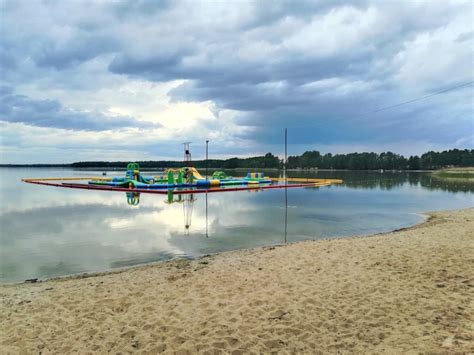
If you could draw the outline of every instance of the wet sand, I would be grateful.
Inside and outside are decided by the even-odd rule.
[[[181,351],[178,353],[213,352],[237,353],[277,351],[281,353],[348,352],[474,352],[474,310],[473,295],[474,243],[474,208],[458,211],[433,213],[428,221],[413,228],[369,237],[302,242],[289,245],[223,253],[192,261],[180,260],[82,278],[78,277],[28,284],[0,286],[0,353],[64,353],[75,352],[149,353]]]

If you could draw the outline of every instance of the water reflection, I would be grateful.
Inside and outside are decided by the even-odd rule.
[[[167,196],[167,198],[164,202],[167,204],[182,204],[183,208],[184,222],[184,235],[189,235],[190,230],[192,222],[192,215],[193,211],[194,203],[197,199],[194,194],[173,194],[172,190],[169,190]],[[140,193],[132,192],[126,192],[126,198],[128,206],[137,207],[140,203]],[[207,193],[206,196],[206,222],[208,217],[207,214],[208,210],[207,205]],[[206,224],[206,236],[208,236],[207,227],[207,221]]]
[[[138,206],[140,201],[140,193],[127,192],[126,194],[127,200],[128,205],[133,206]]]
[[[471,179],[451,179],[441,178],[428,172],[392,172],[352,171],[290,171],[288,177],[299,177],[303,176],[307,177],[330,178],[339,178],[343,179],[343,186],[359,189],[379,189],[390,190],[401,187],[406,184],[413,186],[419,186],[429,190],[439,190],[451,192],[474,192],[474,181]],[[275,171],[271,175],[276,175]]]
[[[284,226],[285,224],[284,233],[284,243],[287,243],[287,233],[288,215],[288,189],[286,188],[284,189],[285,193],[285,221]]]
[[[189,231],[191,226],[193,209],[196,198],[194,194],[175,194],[170,190],[167,195],[167,199],[165,202],[169,204],[178,203],[183,204],[184,226],[184,234],[189,236]],[[206,221],[207,219],[207,207],[206,209]]]
[[[19,179],[32,176],[74,176],[95,175],[91,172],[75,171],[50,171],[46,169],[1,169],[0,196],[2,203],[0,214],[0,282],[21,281],[30,278],[45,278],[81,272],[99,271],[177,257],[191,257],[221,251],[313,239],[368,234],[401,228],[422,221],[420,213],[431,210],[473,207],[473,184],[466,182],[440,181],[426,174],[412,173],[306,172],[307,177],[342,177],[345,184],[330,187],[239,192],[177,195],[156,195],[127,192],[125,201],[123,193],[52,188],[21,183]],[[301,172],[289,172],[289,176],[302,176]]]

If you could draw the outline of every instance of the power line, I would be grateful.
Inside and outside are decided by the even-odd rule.
[[[406,101],[388,106],[377,109],[363,113],[349,116],[344,115],[345,118],[354,118],[380,112],[386,110],[406,105],[414,102],[419,101],[438,95],[454,90],[464,87],[472,85],[474,81],[470,81],[459,85],[441,90],[427,95]],[[310,125],[305,125],[291,125],[290,128],[313,127]]]
[[[463,87],[471,85],[474,83],[474,81],[471,81],[466,83],[452,87],[442,90],[417,98],[406,101],[392,105],[380,108],[375,110],[360,114],[358,116],[374,113],[402,106],[434,96],[447,92]]]

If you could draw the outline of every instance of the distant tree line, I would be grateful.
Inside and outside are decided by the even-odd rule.
[[[207,167],[211,169],[227,169],[246,168],[250,169],[259,168],[281,168],[283,163],[278,157],[268,152],[265,156],[261,156],[246,158],[232,158],[223,160],[217,159],[201,160],[193,160],[191,164],[193,166],[200,169]],[[89,162],[78,162],[71,164],[71,167],[78,168],[93,168],[97,167],[110,168],[124,168],[129,162],[117,162],[95,161],[91,161]],[[137,161],[141,168],[176,168],[181,167],[184,165],[183,161]]]
[[[376,170],[380,169],[389,170],[431,170],[446,167],[459,167],[474,166],[474,150],[466,150],[453,149],[448,151],[438,152],[430,151],[420,156],[410,156],[408,159],[401,155],[390,152],[378,153],[359,153],[339,154],[333,155],[330,153],[322,155],[317,151],[308,151],[299,156],[289,156],[287,166],[289,169],[300,168],[339,169],[358,170]]]
[[[334,154],[328,153],[323,155],[318,151],[307,151],[301,155],[288,157],[287,169],[310,169],[314,168],[325,169],[370,170],[432,170],[447,167],[459,167],[474,166],[474,150],[463,149],[465,150],[453,149],[448,151],[438,152],[430,151],[420,156],[412,156],[408,158],[391,152],[378,153],[365,153]],[[276,169],[284,167],[284,161],[271,153],[265,154],[267,155],[247,158],[214,159],[193,161],[192,165],[200,169],[207,167],[211,169],[264,169],[272,168]],[[68,164],[60,164],[0,165],[1,166],[49,166],[83,168],[115,168],[124,169],[129,161],[116,162],[98,161],[87,161]],[[142,169],[174,167],[181,167],[185,164],[181,161],[138,161]]]

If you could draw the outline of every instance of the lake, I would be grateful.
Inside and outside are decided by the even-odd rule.
[[[179,257],[190,258],[222,251],[306,240],[372,234],[411,226],[422,221],[424,212],[470,207],[474,206],[474,183],[463,181],[446,181],[433,178],[429,173],[321,171],[315,172],[289,172],[290,176],[344,179],[344,184],[317,188],[299,188],[187,195],[170,197],[152,194],[130,195],[126,193],[69,189],[28,184],[21,182],[22,177],[77,177],[100,176],[102,171],[44,168],[0,168],[0,192],[1,196],[0,225],[0,283],[17,282],[32,278],[42,279],[86,272],[102,271]]]

